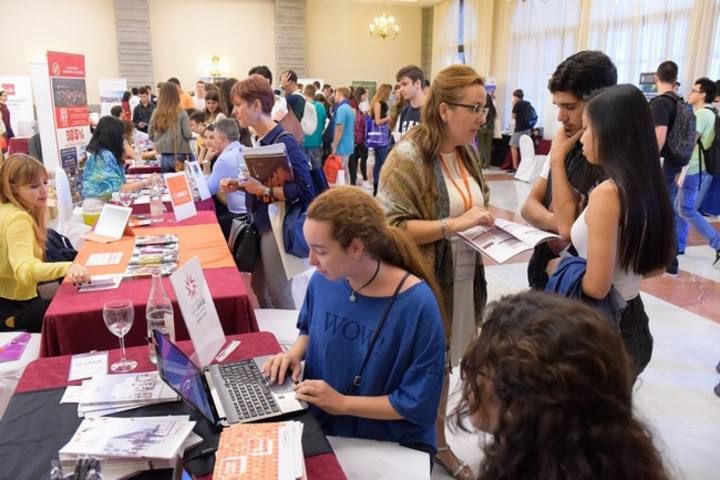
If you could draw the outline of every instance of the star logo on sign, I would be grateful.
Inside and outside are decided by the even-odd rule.
[[[60,67],[58,63],[56,62],[55,61],[52,65],[52,70],[53,74],[57,76],[58,75],[60,74]]]
[[[187,295],[189,296],[191,300],[195,300],[199,295],[197,283],[194,278],[188,275],[185,280],[185,287]]]

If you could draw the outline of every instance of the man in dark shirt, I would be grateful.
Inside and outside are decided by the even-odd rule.
[[[661,157],[667,160],[671,154],[666,143],[667,135],[674,122],[677,109],[677,103],[673,97],[678,76],[678,65],[672,61],[665,61],[658,66],[655,76],[657,95],[649,104],[655,128],[656,136]],[[663,161],[662,167],[668,192],[670,196],[671,205],[675,205],[675,200],[678,191],[677,178],[683,168],[668,161]],[[679,275],[679,263],[677,258],[667,267],[666,272],[671,275]],[[674,208],[675,223],[677,223],[678,215]]]
[[[294,71],[288,70],[281,75],[281,89],[285,92],[288,108],[293,111],[298,121],[302,121],[304,115],[305,103],[306,102],[303,94],[298,87],[298,76]]]
[[[554,103],[558,109],[558,121],[562,122],[565,133],[570,138],[582,129],[582,115],[586,101],[596,90],[617,84],[617,70],[610,58],[600,51],[581,51],[567,58],[557,67],[548,84]],[[561,218],[553,212],[552,203],[550,158],[548,158],[542,174],[533,186],[521,212],[524,219],[535,227],[552,232],[569,231],[576,218]],[[602,180],[602,174],[599,168],[590,164],[582,154],[582,145],[578,142],[566,157],[565,162],[569,181],[575,191],[575,199],[578,206],[576,215],[582,211],[592,188]],[[528,265],[528,283],[533,289],[543,290],[548,279],[545,270],[549,261],[558,256],[561,250],[568,246],[568,241],[546,242],[537,246]]]
[[[530,135],[532,127],[530,124],[530,116],[531,104],[524,100],[524,92],[520,89],[516,89],[513,93],[513,105],[512,116],[515,121],[515,127],[509,143],[511,149],[512,165],[513,170],[517,170],[519,159],[519,140],[522,135]]]
[[[398,141],[413,127],[421,122],[421,108],[424,103],[425,95],[423,90],[424,74],[420,68],[414,65],[409,65],[400,69],[396,75],[396,79],[399,83],[401,95],[408,103],[400,113],[394,132],[395,140]]]
[[[138,90],[140,102],[134,109],[132,119],[133,123],[138,130],[147,133],[151,117],[155,106],[150,101],[149,93],[145,87],[142,87]]]

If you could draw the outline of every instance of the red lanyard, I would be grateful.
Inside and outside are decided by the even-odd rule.
[[[445,161],[441,156],[440,158],[441,166],[445,174],[449,179],[457,192],[462,198],[465,210],[468,211],[473,205],[473,198],[471,189],[469,183],[467,171],[461,158],[457,160],[458,166],[465,188],[465,192],[463,192],[459,185],[455,181]]]

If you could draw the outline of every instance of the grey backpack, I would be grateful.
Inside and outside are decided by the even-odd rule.
[[[673,99],[675,103],[676,107],[674,118],[669,126],[666,141],[667,150],[669,154],[665,161],[676,167],[683,167],[689,163],[695,145],[696,129],[696,118],[692,106],[673,93],[668,92],[664,95]]]

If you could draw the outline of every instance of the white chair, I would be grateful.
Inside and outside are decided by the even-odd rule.
[[[263,309],[256,309],[255,314],[260,332],[264,331],[273,333],[285,351],[294,344],[298,336],[299,331],[296,326],[299,314],[299,310]]]
[[[73,208],[72,195],[67,174],[60,166],[55,171],[55,182],[56,198],[58,215],[57,224],[55,228],[56,231],[68,237],[73,246],[77,249],[81,243],[80,236],[88,232],[91,228],[83,223],[81,219],[73,217]]]
[[[25,368],[29,363],[38,358],[40,347],[40,334],[32,334],[29,342],[25,348],[20,359],[13,361],[0,363],[0,418],[2,417],[18,382]],[[19,335],[22,332],[2,332],[0,335],[0,346],[3,345]]]
[[[515,175],[514,179],[529,183],[534,182],[540,174],[546,157],[539,155],[535,155],[533,140],[527,135],[523,135],[520,139],[519,144],[521,160]]]

